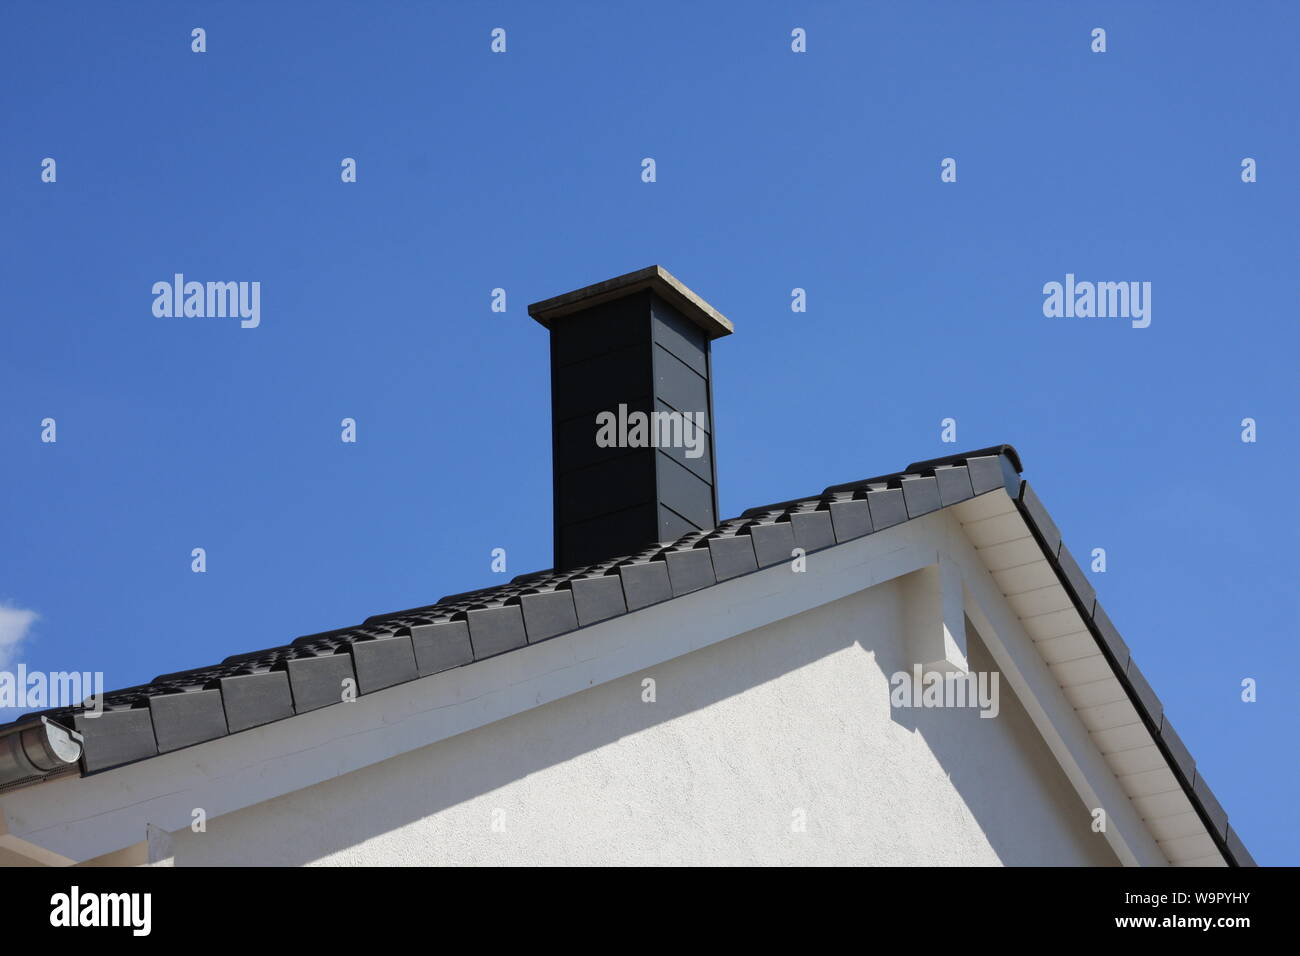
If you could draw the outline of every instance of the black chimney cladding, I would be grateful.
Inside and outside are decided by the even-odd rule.
[[[711,379],[711,340],[732,333],[733,325],[661,267],[654,266],[530,305],[529,314],[550,331],[555,570],[568,570],[641,550],[652,543],[672,541],[693,530],[710,530],[718,524]]]

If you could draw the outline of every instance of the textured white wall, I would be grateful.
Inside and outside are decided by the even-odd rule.
[[[175,833],[175,865],[678,864],[1115,864],[1104,837],[1089,831],[1090,816],[1004,682],[1000,717],[980,720],[975,710],[894,710],[889,705],[888,675],[911,666],[901,642],[899,588],[889,583],[620,679],[320,784],[209,821],[207,833]],[[969,662],[978,671],[993,668],[987,652],[972,632]],[[657,703],[643,703],[641,681],[648,676],[657,681]],[[791,832],[796,809],[806,814],[806,832]]]

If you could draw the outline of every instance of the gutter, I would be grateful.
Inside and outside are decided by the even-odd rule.
[[[52,777],[67,774],[76,770],[82,751],[81,736],[62,727],[42,716],[39,722],[20,725],[0,734],[0,793],[41,782]]]

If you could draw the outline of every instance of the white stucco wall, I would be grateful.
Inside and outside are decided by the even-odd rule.
[[[1117,861],[1102,835],[1091,833],[1087,811],[1004,681],[999,718],[981,720],[974,710],[897,710],[890,707],[888,675],[911,666],[901,638],[899,584],[891,582],[509,718],[275,799],[209,820],[206,833],[174,832],[175,865],[686,864],[1113,865]],[[989,655],[972,631],[969,663],[977,670],[993,669]],[[642,702],[642,679],[655,679],[657,702]],[[796,810],[806,814],[806,831],[791,832]]]

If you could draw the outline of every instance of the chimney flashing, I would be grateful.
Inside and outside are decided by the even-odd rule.
[[[655,265],[528,305],[528,314],[549,330],[555,319],[649,289],[680,311],[682,315],[704,331],[708,339],[712,340],[732,333],[735,329],[731,322],[661,266]]]

